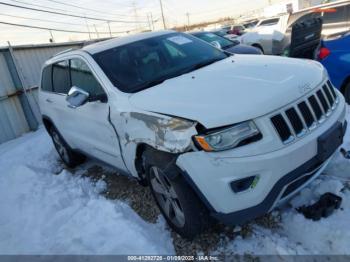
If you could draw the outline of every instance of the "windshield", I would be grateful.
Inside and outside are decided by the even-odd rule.
[[[219,43],[222,49],[224,49],[224,50],[237,44],[238,43],[235,43],[226,38],[220,36],[216,34],[207,32],[209,33],[198,33],[193,35],[211,44],[212,42],[216,42],[215,41]]]
[[[229,55],[194,37],[183,33],[169,33],[161,36],[150,38],[109,49],[93,55],[93,57],[113,84],[122,91],[128,93],[134,93],[148,88],[161,83],[166,80],[195,70],[228,57]]]

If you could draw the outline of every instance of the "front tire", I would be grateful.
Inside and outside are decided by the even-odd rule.
[[[173,165],[165,155],[160,163],[156,159],[160,160],[162,157],[161,153],[160,153],[155,150],[146,152],[148,156],[146,157],[147,163],[146,169],[147,171],[147,179],[153,196],[161,212],[172,229],[184,238],[192,239],[206,229],[210,222],[210,217],[206,208],[182,176],[179,174],[174,177],[176,166],[171,166]],[[159,156],[150,155],[153,153]],[[169,173],[173,173],[170,176]]]
[[[69,167],[73,168],[80,164],[84,162],[85,158],[83,155],[77,153],[70,149],[68,145],[64,140],[58,131],[55,127],[51,127],[49,132],[56,150],[64,164]]]

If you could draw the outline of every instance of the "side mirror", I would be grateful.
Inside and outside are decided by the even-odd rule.
[[[73,86],[69,91],[67,96],[66,99],[66,100],[69,104],[69,106],[75,108],[84,105],[89,99],[89,93],[75,86]]]
[[[212,44],[210,45],[212,45],[217,48],[220,49],[222,48],[220,43],[218,41],[214,41],[210,43]]]

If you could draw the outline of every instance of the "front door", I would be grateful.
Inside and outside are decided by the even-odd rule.
[[[118,139],[112,126],[108,121],[109,113],[109,106],[108,101],[96,101],[88,102],[78,108],[70,107],[69,103],[64,99],[60,104],[62,108],[61,122],[62,132],[64,137],[70,146],[74,148],[82,151],[90,156],[94,157],[114,166],[125,169],[121,156]],[[89,93],[90,98],[98,97],[102,97],[107,94],[103,87],[97,79],[88,65],[82,58],[75,58],[68,61],[70,72],[70,88],[74,86],[80,88]],[[55,86],[55,71],[53,68],[53,81]]]

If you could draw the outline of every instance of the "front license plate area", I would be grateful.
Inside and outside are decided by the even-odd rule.
[[[344,136],[343,126],[341,122],[339,122],[321,136],[318,139],[318,157],[317,155],[318,160],[323,162],[330,158],[331,156],[336,150],[343,142],[343,134]]]

